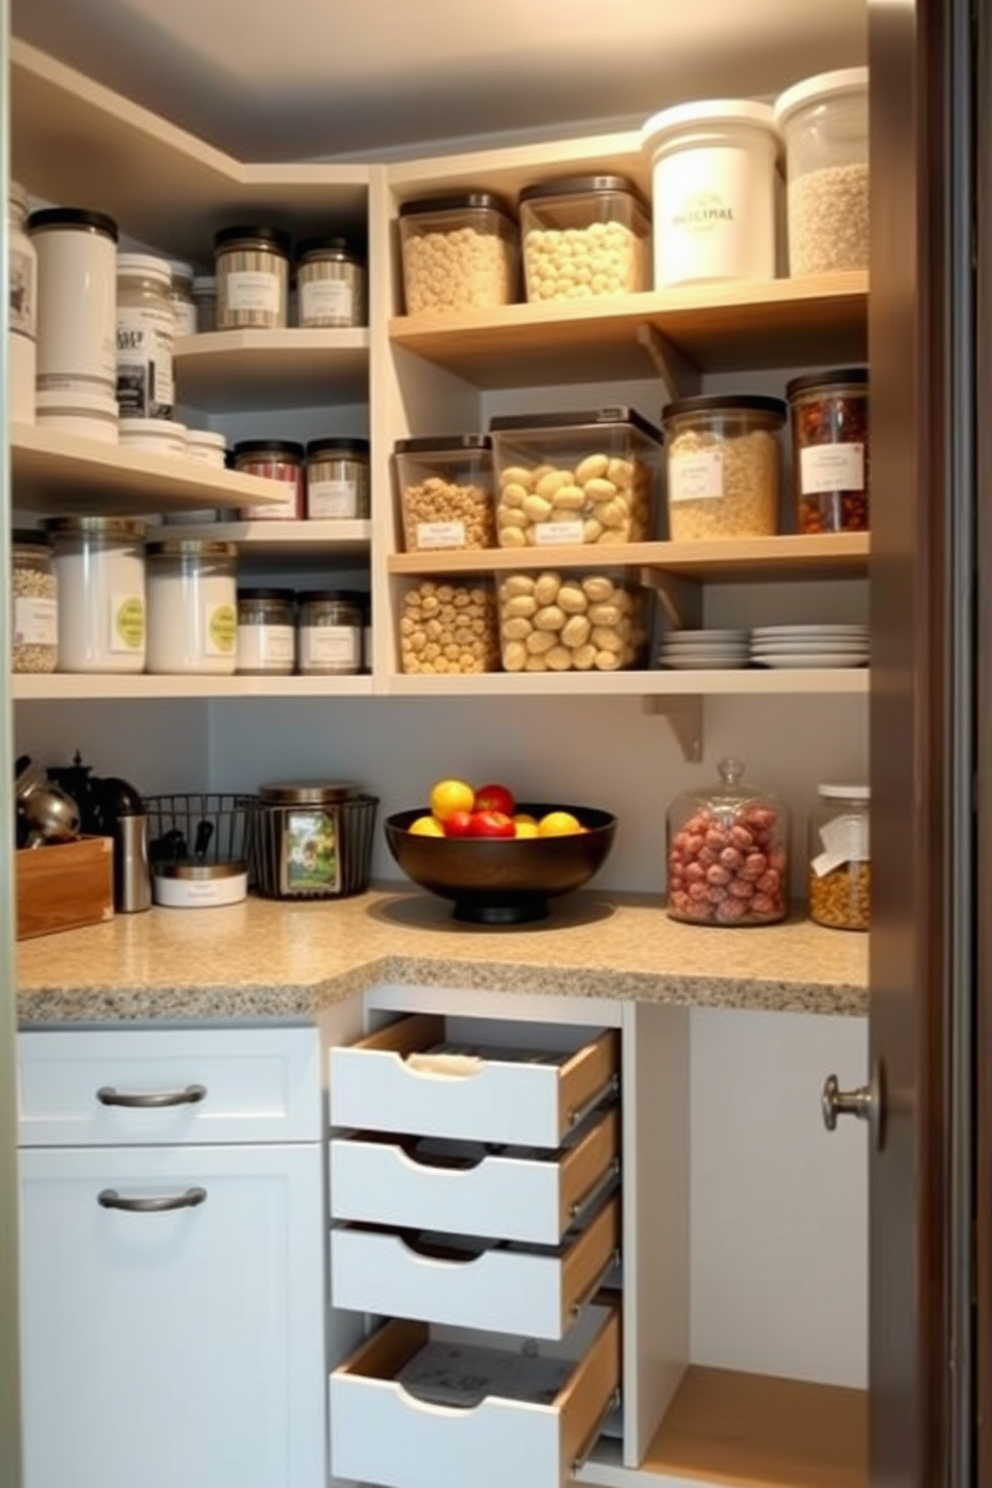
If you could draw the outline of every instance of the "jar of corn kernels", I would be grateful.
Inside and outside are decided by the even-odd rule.
[[[819,924],[831,928],[867,931],[870,923],[870,824],[869,817],[870,787],[863,785],[825,785],[818,786],[818,801],[809,818],[808,902],[810,918]]]

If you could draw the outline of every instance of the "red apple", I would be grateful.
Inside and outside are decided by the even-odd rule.
[[[444,835],[450,837],[464,837],[471,834],[472,811],[467,810],[457,810],[449,815],[443,822]]]
[[[513,838],[516,834],[516,827],[511,817],[505,813],[494,810],[472,812],[468,832],[470,837],[501,838]]]
[[[476,790],[472,809],[474,813],[494,811],[512,817],[516,810],[515,798],[508,788],[498,783],[490,783]]]

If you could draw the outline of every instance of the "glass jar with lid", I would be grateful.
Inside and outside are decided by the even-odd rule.
[[[870,787],[863,785],[839,785],[823,784],[818,787],[818,801],[809,818],[809,859],[807,881],[809,915],[814,922],[830,928],[866,931],[870,928],[871,869],[870,864]]]
[[[719,781],[712,786],[685,792],[672,800],[667,817],[668,883],[668,913],[671,918],[700,925],[727,926],[767,925],[783,920],[787,915],[789,819],[787,808],[776,794],[745,784],[743,763],[727,758],[718,764]]]
[[[398,211],[406,314],[410,315],[492,307],[511,303],[516,299],[519,274],[518,224],[508,203],[491,192],[473,191],[405,202]]]
[[[520,221],[527,300],[532,302],[596,297],[641,291],[650,287],[651,214],[646,201],[631,180],[619,175],[593,175],[557,179],[526,188],[520,195]]]
[[[32,424],[35,420],[36,366],[37,252],[26,228],[29,205],[28,192],[18,183],[9,182],[7,219],[9,240],[8,252],[9,352],[7,413],[11,420]]]
[[[775,107],[775,121],[785,137],[786,159],[789,269],[791,276],[820,274],[841,270],[868,270],[870,243],[869,178],[869,68],[859,67],[813,76],[793,85],[778,97]]]
[[[195,329],[197,333],[214,332],[217,328],[217,281],[215,275],[196,275],[193,280],[192,295],[196,316]]]
[[[356,592],[332,590],[312,590],[299,593],[298,646],[298,669],[301,675],[355,675],[361,671],[363,651],[364,605],[365,596]]]
[[[146,586],[144,549],[145,523],[131,519],[85,516],[53,518],[45,525],[52,536],[58,595],[58,646],[60,671],[76,673],[141,673],[146,665]]]
[[[295,663],[295,593],[292,589],[255,587],[237,589],[237,673],[244,675],[292,675]]]
[[[793,481],[799,531],[806,534],[869,530],[869,393],[867,368],[857,366],[791,379],[786,388],[791,414]]]
[[[14,673],[50,673],[56,670],[58,659],[58,586],[54,568],[50,541],[44,533],[32,530],[14,530],[11,540],[12,570],[11,581],[12,621],[11,667]]]
[[[778,532],[781,479],[781,432],[788,408],[781,399],[756,394],[694,395],[666,405],[661,412],[666,442],[668,527],[670,540],[679,541],[771,536]]]
[[[369,476],[370,444],[367,439],[328,436],[309,441],[306,447],[306,517],[313,520],[367,520],[370,512]]]
[[[284,329],[288,321],[290,235],[273,227],[256,226],[232,226],[221,230],[215,235],[216,311],[217,330],[240,329]]]
[[[278,439],[250,439],[237,442],[233,450],[233,469],[281,484],[282,501],[248,506],[239,509],[239,519],[243,521],[298,520],[304,517],[305,487],[305,447],[301,442]]]
[[[174,402],[173,369],[174,314],[170,297],[172,281],[170,262],[149,255],[135,254],[117,254],[117,401],[121,418],[158,419],[171,417]]]
[[[147,549],[148,572],[148,671],[159,674],[200,674],[233,675],[237,666],[236,544],[208,539],[175,537],[149,543]]]
[[[197,329],[197,308],[193,296],[194,270],[192,265],[183,261],[171,260],[169,264],[171,279],[169,297],[173,310],[174,334],[176,338],[195,334]]]
[[[343,237],[306,238],[296,248],[296,273],[299,325],[304,328],[364,326],[367,322],[366,279],[365,260]]]

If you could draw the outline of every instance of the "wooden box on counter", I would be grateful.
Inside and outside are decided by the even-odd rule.
[[[85,837],[73,842],[15,851],[16,898],[16,938],[20,940],[108,921],[114,914],[113,879],[113,840],[108,837]]]

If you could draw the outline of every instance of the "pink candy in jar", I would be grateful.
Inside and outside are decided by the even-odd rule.
[[[718,764],[719,783],[707,790],[683,793],[672,802],[668,814],[668,913],[673,920],[725,927],[771,924],[786,918],[788,901],[788,814],[785,805],[772,794],[743,786],[744,767],[738,760],[726,759]]]

